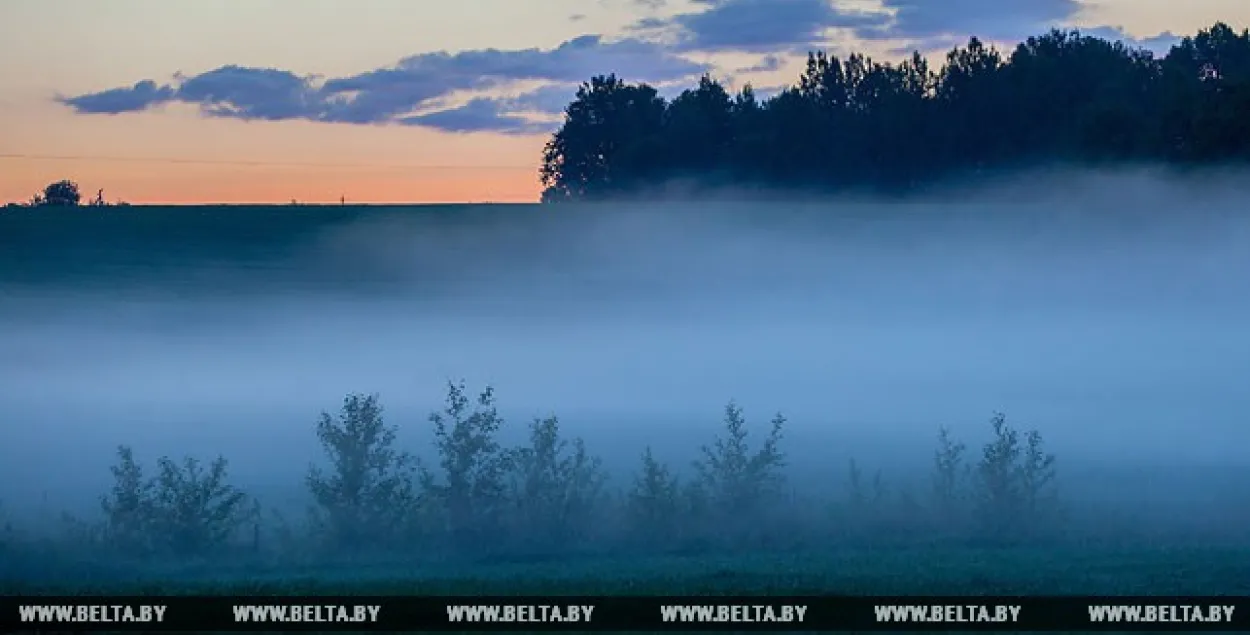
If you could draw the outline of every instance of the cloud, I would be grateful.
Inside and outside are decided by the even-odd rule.
[[[405,125],[416,125],[456,133],[483,132],[492,132],[513,135],[520,135],[549,133],[559,125],[553,122],[542,122],[506,113],[507,101],[488,98],[476,98],[463,105],[455,108],[419,115],[401,118],[398,122]]]
[[[771,54],[763,57],[760,62],[754,65],[735,69],[736,74],[763,72],[771,72],[780,69],[785,60],[780,56]]]
[[[535,112],[547,114],[561,114],[575,96],[578,89],[578,84],[550,84],[502,101],[511,112]]]
[[[1128,34],[1123,28],[1118,26],[1100,26],[1080,29],[1082,34],[1113,41],[1120,41],[1129,47],[1146,49],[1158,55],[1165,55],[1174,46],[1180,44],[1183,38],[1169,31],[1164,32],[1151,36],[1140,38]]]
[[[734,51],[762,53],[802,52],[827,45],[830,29],[851,29],[860,38],[893,42],[901,51],[905,43],[936,44],[959,43],[974,35],[990,41],[1017,41],[1070,23],[1081,7],[1080,0],[879,0],[876,9],[862,3],[841,2],[837,0],[690,0],[701,9],[663,18],[652,16],[641,19],[631,25],[631,30],[643,37],[670,41],[677,50],[713,52]]]
[[[75,97],[61,97],[57,99],[81,113],[104,114],[116,114],[140,111],[174,99],[175,89],[170,86],[158,86],[153,80],[143,80],[130,87],[117,88]]]
[[[765,101],[791,88],[789,85],[773,85],[775,86],[753,87],[753,91],[756,99],[760,101]]]
[[[1183,38],[1170,32],[1165,32],[1145,37],[1136,37],[1129,34],[1121,27],[1113,26],[1073,27],[1065,24],[1055,27],[1064,30],[1077,30],[1082,36],[1090,36],[1105,40],[1123,42],[1127,47],[1147,50],[1158,56],[1165,56],[1175,44],[1179,44]],[[905,44],[889,48],[889,54],[901,56],[909,55],[914,51],[942,51],[967,44],[967,36],[951,35],[942,35],[929,37],[908,39]],[[1029,35],[1042,35],[1045,30],[1039,29]]]
[[[831,0],[694,0],[697,4],[705,6],[706,10],[679,14],[666,19],[651,18],[637,21],[632,28],[641,31],[672,31],[676,33],[677,47],[682,50],[767,52],[802,49],[823,43],[826,31],[833,27],[863,27],[880,23],[880,15],[839,10]]]
[[[460,106],[423,114],[404,117],[398,120],[399,124],[422,126],[455,133],[492,132],[510,135],[544,134],[552,132],[560,126],[556,119],[539,120],[525,116],[521,113],[532,113],[549,116],[560,115],[575,96],[579,85],[565,83],[545,85],[512,97],[475,98]]]
[[[77,112],[87,114],[137,112],[170,101],[198,104],[205,115],[250,120],[300,120],[361,124],[401,123],[450,129],[454,122],[489,114],[483,103],[495,103],[501,107],[512,104],[501,99],[445,111],[452,114],[430,118],[412,113],[437,104],[457,92],[504,88],[511,83],[535,80],[559,84],[579,83],[594,75],[613,72],[630,81],[663,82],[685,79],[705,72],[709,66],[686,59],[654,42],[635,39],[605,40],[599,35],[586,35],[566,41],[556,48],[512,50],[481,49],[456,53],[436,52],[405,57],[393,66],[318,82],[316,77],[297,75],[287,70],[228,65],[191,77],[180,77],[178,86],[159,86],[152,80],[141,81],[133,86],[59,99]],[[500,111],[499,130],[513,130],[517,124]],[[545,105],[538,110],[550,111],[553,106]],[[534,101],[544,94],[529,97]]]
[[[961,40],[973,35],[988,40],[1020,40],[1068,22],[1079,10],[1082,4],[1077,0],[965,0],[881,0],[885,10],[884,19],[874,25],[865,25],[856,31],[862,37],[873,39],[930,38],[945,36],[957,36]]]
[[[200,104],[208,114],[250,120],[278,120],[302,118],[319,112],[323,107],[321,94],[312,84],[313,78],[295,76],[292,72],[273,69],[250,68],[231,65],[223,67],[186,79],[177,90],[176,98],[183,102]]]

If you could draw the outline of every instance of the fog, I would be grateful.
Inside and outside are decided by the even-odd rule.
[[[90,282],[7,283],[0,287],[0,399],[5,442],[0,445],[0,497],[9,509],[88,509],[108,486],[116,445],[128,443],[145,462],[164,455],[227,456],[235,482],[272,505],[298,501],[307,467],[320,458],[312,426],[320,410],[336,410],[347,392],[379,393],[404,446],[427,456],[432,451],[427,413],[440,408],[448,379],[466,379],[471,390],[493,385],[515,441],[531,417],[555,414],[624,480],[646,444],[666,460],[683,465],[717,432],[724,403],[735,398],[758,433],[777,410],[790,417],[785,446],[795,470],[839,487],[851,456],[869,465],[926,470],[938,427],[947,425],[974,447],[986,437],[988,417],[999,410],[1020,427],[1040,429],[1060,462],[1066,492],[1140,499],[1163,495],[1180,481],[1157,470],[1199,474],[1250,467],[1250,327],[1250,220],[1239,175],[1181,179],[1144,171],[1113,174],[1039,174],[986,188],[938,191],[908,200],[859,198],[770,202],[626,203],[553,208],[480,207],[437,216],[383,209],[361,211],[359,221],[323,228],[286,249],[241,264],[222,259],[148,268],[141,253],[125,253],[126,267]]]

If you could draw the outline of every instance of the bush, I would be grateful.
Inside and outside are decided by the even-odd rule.
[[[487,386],[471,405],[464,383],[449,383],[444,411],[430,414],[441,473],[437,476],[425,469],[421,470],[423,489],[439,503],[447,531],[453,542],[462,547],[476,545],[486,536],[499,530],[508,494],[505,479],[510,467],[509,457],[498,443],[496,436],[503,422],[496,409],[493,389]]]
[[[143,472],[128,446],[118,448],[119,463],[110,469],[114,476],[114,487],[100,502],[106,517],[102,533],[106,544],[124,553],[135,555],[156,552],[168,552],[179,555],[203,554],[223,546],[246,522],[256,519],[256,507],[243,492],[227,483],[227,461],[222,457],[215,458],[205,469],[196,458],[186,457],[180,464],[167,457],[159,458],[157,475],[148,481],[143,478]]]
[[[978,504],[979,518],[984,536],[992,541],[1014,541],[1041,531],[1055,500],[1052,488],[1055,472],[1055,457],[1044,452],[1041,435],[1036,430],[1025,433],[1025,443],[1021,445],[1019,432],[1007,424],[1005,415],[997,412],[991,419],[993,438],[984,447],[977,471],[979,490]]]
[[[317,507],[317,517],[331,545],[338,549],[349,549],[365,545],[392,543],[402,539],[416,504],[416,497],[413,486],[411,457],[394,449],[396,429],[385,425],[378,396],[353,394],[345,397],[337,418],[323,411],[316,427],[319,441],[331,461],[332,471],[328,474],[316,466],[310,468],[306,481]]]
[[[876,470],[869,482],[865,483],[863,471],[858,462],[852,459],[849,463],[847,483],[849,500],[846,513],[840,517],[843,532],[853,536],[878,538],[884,530],[898,531],[897,525],[915,521],[917,517],[915,513],[916,504],[909,493],[900,489],[896,496],[890,489],[881,470]]]
[[[590,456],[581,438],[570,441],[561,438],[558,419],[554,417],[534,420],[530,427],[530,445],[514,451],[511,462],[513,470],[512,500],[515,506],[514,525],[530,546],[545,549],[555,546],[574,547],[586,538],[586,531],[591,528],[606,478],[602,471],[599,459]]]
[[[941,427],[938,436],[938,447],[934,454],[934,465],[932,479],[932,502],[935,519],[942,528],[948,530],[953,529],[966,515],[964,484],[967,468],[964,457],[966,450],[966,445],[953,439],[948,428]]]
[[[6,554],[16,548],[17,538],[12,522],[8,518],[2,503],[0,503],[0,554]]]
[[[779,446],[785,419],[780,413],[775,416],[768,436],[755,452],[751,452],[748,442],[748,433],[741,408],[731,401],[724,409],[725,434],[716,440],[714,445],[702,447],[703,458],[695,464],[700,478],[699,483],[700,491],[705,497],[709,519],[714,525],[731,534],[744,530],[742,519],[758,519],[770,500],[775,500],[784,482],[784,476],[781,471],[786,462]]]
[[[46,186],[41,196],[37,196],[38,204],[44,206],[69,207],[80,205],[81,195],[78,184],[69,180],[61,180]]]
[[[1056,487],[1056,456],[1044,451],[1044,444],[1041,434],[1036,430],[1031,430],[1025,433],[1025,446],[1022,459],[1021,476],[1025,517],[1037,524],[1041,524],[1053,519],[1052,515],[1058,511],[1058,497]]]
[[[131,448],[120,445],[117,451],[119,463],[109,468],[114,478],[114,484],[109,494],[100,499],[105,520],[102,532],[104,540],[115,549],[128,554],[140,554],[148,551],[154,546],[149,543],[154,529],[151,524],[153,520],[152,500],[150,483],[144,480],[142,469],[134,458]]]
[[[862,513],[868,509],[868,498],[865,492],[862,469],[854,459],[850,459],[848,467],[848,480],[847,482],[850,506],[853,512],[858,513]]]
[[[679,481],[664,464],[655,459],[649,446],[642,454],[640,471],[636,477],[627,499],[630,532],[633,538],[644,544],[653,544],[672,539],[678,528],[679,514],[682,503]]]
[[[173,552],[182,555],[203,553],[223,545],[244,525],[257,519],[255,503],[244,493],[226,482],[228,463],[224,457],[216,457],[205,470],[196,458],[187,457],[179,464],[166,456],[158,460],[158,474],[152,487],[154,529]]]
[[[1037,539],[1056,519],[1055,462],[1037,431],[1016,432],[999,413],[991,421],[992,436],[973,467],[967,465],[965,445],[940,428],[932,465],[930,506],[918,503],[907,480],[889,483],[879,469],[868,478],[854,460],[848,465],[849,504],[840,508],[834,519],[785,488],[781,442],[786,419],[779,413],[761,442],[750,444],[744,412],[732,401],[724,409],[723,430],[711,444],[703,446],[692,478],[680,478],[647,447],[630,487],[618,497],[607,491],[603,466],[579,438],[565,438],[556,416],[532,420],[527,443],[514,449],[503,449],[496,438],[503,423],[489,387],[470,400],[462,383],[449,383],[445,409],[430,416],[438,461],[433,471],[396,447],[397,429],[387,424],[377,395],[347,395],[338,414],[322,412],[315,428],[328,465],[310,467],[305,481],[314,503],[312,536],[337,550],[375,549],[389,554],[424,547],[424,554],[508,557],[617,547],[622,539],[635,546],[696,554],[720,547],[770,549],[839,537],[874,541],[965,536],[996,543]],[[154,477],[147,476],[129,447],[122,446],[112,467],[113,487],[100,501],[104,523],[71,525],[71,539],[129,556],[205,554],[220,550],[250,521],[253,545],[260,542],[259,509],[244,493],[228,483],[226,460],[220,457],[206,465],[194,459],[159,459]],[[274,539],[270,552],[296,556],[317,553],[274,511],[267,535]],[[10,536],[0,532],[0,550],[12,549]]]

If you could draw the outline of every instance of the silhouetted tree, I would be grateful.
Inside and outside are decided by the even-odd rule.
[[[1020,432],[1008,424],[1004,414],[996,413],[991,420],[993,438],[984,445],[981,458],[976,470],[977,498],[979,517],[985,537],[994,540],[1018,540],[1042,530],[1050,512],[1054,511],[1055,497],[1053,489],[1055,474],[1055,457],[1044,452],[1041,434],[1033,430],[1024,433],[1022,441]]]
[[[1172,50],[1162,64],[1162,73],[1166,90],[1167,138],[1179,146],[1173,148],[1175,156],[1187,160],[1220,159],[1250,159],[1250,119],[1246,115],[1250,106],[1250,31],[1236,33],[1228,25],[1221,23],[1190,38],[1186,38]]]
[[[63,180],[50,184],[45,187],[41,197],[37,199],[39,205],[50,206],[78,206],[81,200],[81,195],[77,184],[69,180]]]
[[[704,74],[695,89],[683,91],[666,109],[663,124],[665,147],[664,158],[675,166],[674,172],[680,170],[689,171],[706,178],[725,169],[735,133],[733,103],[728,93],[719,83]]]
[[[955,519],[962,510],[961,504],[964,493],[961,486],[964,473],[964,456],[966,445],[953,439],[948,428],[940,428],[938,439],[938,447],[934,454],[933,489],[933,504],[939,520],[947,524]]]
[[[652,450],[649,446],[642,455],[641,468],[628,495],[627,504],[631,525],[632,534],[646,543],[654,543],[672,539],[678,526],[682,500],[678,480],[667,467],[653,456]]]
[[[731,401],[724,410],[724,434],[716,439],[713,445],[702,447],[702,458],[694,464],[699,477],[698,486],[713,524],[717,532],[732,538],[752,524],[757,524],[769,503],[775,502],[784,481],[785,458],[780,446],[785,419],[780,413],[774,417],[768,434],[754,451],[748,442],[748,432],[741,408]]]
[[[939,70],[917,53],[897,64],[879,62],[858,53],[843,57],[812,51],[795,85],[761,102],[749,86],[733,97],[709,76],[668,103],[646,84],[626,84],[612,75],[596,77],[582,86],[543,154],[544,201],[591,199],[643,191],[672,180],[720,185],[778,187],[827,190],[860,189],[904,190],[948,176],[1058,163],[1159,162],[1203,163],[1250,160],[1250,42],[1250,31],[1237,32],[1221,23],[1183,40],[1162,58],[1141,49],[1071,31],[1056,30],[1025,40],[1005,55],[976,38],[949,52]]]
[[[662,175],[662,167],[656,161],[665,145],[663,137],[666,103],[652,86],[628,85],[614,75],[596,77],[579,88],[572,103],[566,109],[566,122],[545,146],[540,177],[545,189],[544,200],[552,201],[581,198],[595,198],[609,194],[629,191],[650,180]]]
[[[581,438],[570,440],[562,438],[557,417],[535,419],[530,425],[530,444],[516,450],[511,459],[513,470],[512,497],[514,507],[512,516],[524,542],[540,549],[573,547],[585,538],[584,532],[590,528],[606,477],[597,458],[590,456]]]
[[[496,437],[503,422],[496,408],[493,389],[486,387],[475,400],[470,398],[463,383],[449,383],[444,410],[430,415],[441,472],[437,474],[425,469],[421,470],[422,489],[441,505],[449,535],[459,546],[476,546],[483,537],[499,530],[508,497],[506,478],[512,465],[511,456],[501,448]]]
[[[152,515],[150,508],[150,483],[145,480],[141,467],[134,458],[132,449],[122,445],[118,450],[119,463],[109,468],[115,481],[109,494],[101,498],[101,507],[104,514],[103,536],[106,543],[124,553],[139,554],[150,548]]]
[[[245,494],[227,481],[227,461],[220,456],[206,466],[190,456],[178,462],[163,456],[157,463],[157,473],[153,479],[146,479],[130,448],[122,445],[118,450],[119,463],[110,468],[114,478],[113,489],[100,500],[104,517],[103,536],[106,545],[123,553],[137,555],[153,551],[164,551],[179,555],[203,554],[226,543],[246,522],[256,519],[257,507]]]
[[[318,467],[311,468],[306,480],[332,546],[339,548],[351,548],[397,539],[404,529],[407,517],[415,503],[411,474],[412,460],[408,455],[395,449],[396,428],[385,426],[382,409],[376,395],[347,395],[337,417],[322,413],[316,427],[317,436],[332,465],[328,472]]]
[[[250,505],[246,494],[227,482],[227,460],[219,456],[206,467],[195,458],[186,457],[179,463],[165,456],[158,460],[157,473],[150,487],[153,530],[164,546],[176,554],[198,554],[223,545],[246,523],[256,519],[256,505]]]

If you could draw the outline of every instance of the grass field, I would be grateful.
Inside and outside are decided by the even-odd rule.
[[[296,595],[300,594],[421,595],[499,594],[618,595],[688,594],[693,595],[893,595],[1034,595],[1101,594],[1124,595],[1250,595],[1250,548],[1075,549],[1051,548],[894,547],[881,549],[853,548],[780,554],[589,558],[585,560],[458,565],[376,563],[292,568],[179,566],[133,573],[36,583],[9,582],[4,593]]]
[[[93,558],[88,550],[55,543],[0,545],[0,594],[422,595],[1250,595],[1250,546],[1208,547],[1200,536],[1155,544],[1139,536],[1130,547],[1114,547],[1116,528],[1107,524],[1097,546],[1069,539],[1060,546],[1000,547],[927,544],[923,537],[910,546],[817,545],[809,540],[801,551],[680,555],[625,555],[437,563],[399,558],[295,564],[290,560],[166,561],[131,566]],[[461,206],[399,207],[213,207],[197,208],[146,208],[0,213],[0,268],[15,287],[49,291],[101,287],[113,293],[115,284],[129,283],[173,293],[186,289],[168,282],[219,270],[232,274],[220,288],[234,294],[253,284],[261,291],[277,293],[299,279],[318,285],[353,287],[362,279],[337,260],[332,276],[299,247],[316,243],[318,235],[366,218],[382,222],[399,217],[426,219],[433,226],[475,223]],[[499,207],[487,212],[524,214],[530,207]],[[1214,522],[1238,525],[1232,509]],[[783,525],[786,535],[798,533],[793,525]],[[1185,513],[1158,513],[1185,520]]]
[[[436,224],[464,222],[474,215],[464,213],[471,206],[213,206],[146,206],[94,209],[0,209],[0,267],[8,284],[57,285],[92,288],[102,286],[183,283],[189,272],[211,272],[218,269],[268,274],[260,284],[280,279],[303,277],[297,272],[274,269],[275,263],[288,259],[295,250],[327,232],[364,220],[384,222],[398,218]],[[511,206],[491,206],[488,213],[495,214]]]

